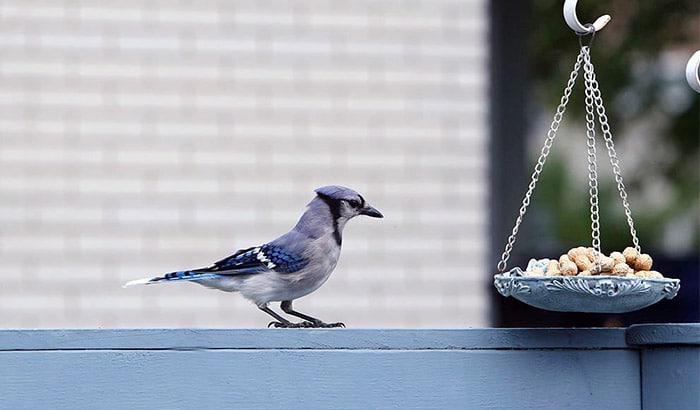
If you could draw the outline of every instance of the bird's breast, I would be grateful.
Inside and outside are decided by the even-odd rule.
[[[312,243],[307,249],[307,253],[305,256],[311,262],[296,275],[292,274],[297,287],[305,290],[307,294],[312,292],[320,287],[329,277],[335,268],[337,264],[340,254],[340,247],[333,242],[320,238]]]

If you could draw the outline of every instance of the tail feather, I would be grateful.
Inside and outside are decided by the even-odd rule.
[[[152,279],[144,278],[140,279],[129,281],[121,287],[126,288],[140,285],[144,285],[152,283],[151,280]]]
[[[163,276],[133,280],[126,283],[123,287],[126,288],[141,285],[145,285],[165,282],[184,281],[198,280],[202,279],[213,278],[220,275],[206,272],[186,271],[178,271],[174,272],[168,273]]]

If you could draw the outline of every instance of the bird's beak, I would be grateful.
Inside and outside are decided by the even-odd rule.
[[[377,218],[383,218],[383,217],[382,213],[373,207],[369,205],[367,205],[361,209],[359,213],[362,215],[364,215]]]

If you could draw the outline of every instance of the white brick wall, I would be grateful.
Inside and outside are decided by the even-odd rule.
[[[489,274],[486,258],[487,32],[486,1],[216,1],[147,2],[132,0],[84,2],[68,1],[6,1],[0,4],[0,327],[261,327],[270,319],[240,297],[188,284],[121,289],[126,280],[207,264],[240,248],[268,241],[292,227],[317,186],[340,183],[357,189],[386,215],[384,220],[357,219],[346,227],[343,256],[331,280],[314,294],[296,302],[295,307],[330,321],[343,321],[354,327],[455,327],[487,325]]]

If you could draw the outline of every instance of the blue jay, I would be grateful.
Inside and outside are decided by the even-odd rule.
[[[309,327],[345,327],[343,323],[325,323],[311,316],[295,311],[292,307],[293,300],[309,294],[325,283],[336,266],[340,255],[343,228],[348,220],[359,215],[382,218],[382,214],[367,203],[361,195],[352,189],[340,186],[325,186],[315,190],[316,196],[308,205],[307,209],[292,230],[272,241],[262,245],[241,250],[204,268],[173,272],[158,277],[129,281],[125,286],[181,281],[192,281],[208,287],[230,292],[240,292],[242,296],[256,304],[258,308],[276,319],[267,326],[286,328]],[[269,308],[269,302],[280,301],[282,311],[304,320],[298,323],[291,322]]]

